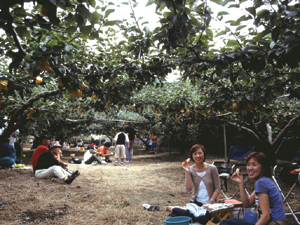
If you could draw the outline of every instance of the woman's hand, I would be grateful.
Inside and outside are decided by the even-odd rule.
[[[190,172],[190,168],[189,161],[188,159],[183,162],[182,163],[182,167],[186,172]]]
[[[240,184],[244,183],[243,175],[239,172],[240,173],[235,172],[231,177],[231,180],[235,181]]]

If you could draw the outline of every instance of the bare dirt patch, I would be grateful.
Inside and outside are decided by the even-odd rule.
[[[169,153],[163,152],[156,155],[149,155],[143,149],[135,148],[133,162],[126,163],[124,167],[114,166],[112,162],[105,166],[101,165],[86,166],[70,165],[70,170],[78,170],[82,173],[71,185],[67,185],[55,178],[43,179],[35,179],[32,170],[10,169],[0,170],[0,201],[4,202],[0,206],[0,224],[22,225],[29,224],[133,224],[137,225],[154,224],[163,224],[164,219],[168,218],[168,213],[163,209],[169,205],[184,205],[189,202],[191,194],[186,191],[184,183],[184,172],[180,164],[187,156],[180,156],[175,153],[170,157]],[[299,193],[297,188],[292,194],[292,206],[300,210],[298,205]],[[145,203],[157,206],[164,210],[161,211],[147,211],[141,205]],[[229,182],[229,195],[238,186],[232,182]],[[31,158],[29,153],[24,160],[25,164],[30,165]],[[218,159],[208,155],[207,162],[211,162]],[[249,190],[253,190],[253,182],[248,182],[247,186]],[[292,218],[288,220],[288,224],[296,224]],[[69,157],[65,157],[63,161],[67,161]]]

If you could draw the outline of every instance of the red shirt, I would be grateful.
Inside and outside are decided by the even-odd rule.
[[[43,153],[49,150],[48,147],[47,147],[43,145],[39,145],[35,150],[33,153],[32,158],[32,163],[33,169],[36,167],[39,156]]]
[[[102,155],[106,155],[107,153],[107,148],[104,147],[106,146],[101,146],[103,147],[99,147],[97,150],[97,152],[101,154]]]

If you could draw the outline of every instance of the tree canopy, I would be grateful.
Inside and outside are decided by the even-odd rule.
[[[83,132],[94,121],[96,112],[105,112],[108,117],[114,115],[123,107],[131,107],[148,121],[164,124],[166,132],[175,127],[169,121],[177,123],[184,127],[181,138],[186,139],[188,129],[199,129],[199,124],[209,121],[219,124],[225,123],[248,131],[265,146],[265,152],[274,159],[274,154],[291,129],[299,123],[299,108],[298,99],[300,95],[299,76],[299,3],[292,1],[248,1],[214,0],[210,2],[197,0],[148,0],[147,5],[155,5],[160,25],[152,30],[145,26],[147,21],[136,17],[135,12],[138,1],[130,0],[120,3],[90,0],[12,0],[1,3],[0,26],[5,33],[0,39],[1,44],[0,51],[3,59],[0,79],[1,97],[1,115],[11,115],[11,122],[2,136],[7,138],[16,128],[21,128],[33,134],[32,127],[53,132],[59,124],[58,135],[63,130]],[[182,87],[174,85],[165,90],[161,89],[168,74],[180,70],[181,80],[188,80],[194,85],[191,91],[181,82]],[[110,20],[109,14],[113,14],[117,6],[129,6],[131,20],[126,19]],[[227,19],[232,9],[244,9],[237,20]],[[154,85],[150,91],[156,96],[143,96],[143,90],[149,85]],[[221,23],[223,27],[216,29],[212,26],[212,21]],[[216,5],[225,9],[217,12],[212,11]],[[89,46],[91,39],[95,42],[94,46]],[[33,3],[33,7],[26,7],[28,3]],[[216,44],[217,40],[222,41],[223,45]],[[150,109],[157,116],[152,116]],[[5,66],[5,60],[10,66]],[[139,95],[133,95],[142,90]],[[78,119],[85,119],[84,123]]]

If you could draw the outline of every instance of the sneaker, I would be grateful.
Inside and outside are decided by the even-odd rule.
[[[107,162],[103,161],[101,161],[101,165],[107,165]]]
[[[79,175],[79,171],[77,170],[74,172],[73,172],[71,176],[74,177],[74,176],[78,176]]]
[[[116,160],[114,164],[116,167],[118,163]]]
[[[72,176],[70,177],[63,181],[66,182],[64,183],[71,184],[77,176]]]
[[[121,166],[124,166],[124,164],[125,163],[121,162]]]
[[[129,162],[129,160],[124,160],[125,163]]]

